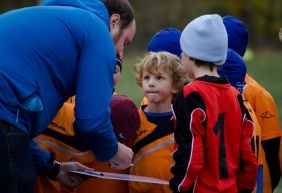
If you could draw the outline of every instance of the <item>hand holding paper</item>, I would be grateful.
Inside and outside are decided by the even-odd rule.
[[[120,143],[118,143],[118,151],[114,157],[110,160],[111,166],[112,167],[116,169],[122,170],[128,168],[132,165],[132,159],[134,154],[132,150],[128,147]]]
[[[85,180],[87,179],[87,178],[77,175],[71,173],[69,172],[74,170],[77,171],[93,170],[77,162],[62,162],[61,165],[59,172],[56,179],[63,185],[68,188],[72,189],[76,187],[80,184]]]

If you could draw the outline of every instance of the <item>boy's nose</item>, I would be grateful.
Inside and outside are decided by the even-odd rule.
[[[148,87],[154,87],[154,82],[151,78],[148,85],[150,86]]]

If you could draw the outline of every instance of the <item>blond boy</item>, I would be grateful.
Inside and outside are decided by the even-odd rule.
[[[183,87],[185,78],[185,72],[177,57],[167,52],[156,52],[158,53],[149,52],[135,67],[136,82],[140,87],[148,101],[148,105],[141,106],[139,112],[141,121],[140,127],[137,131],[137,137],[134,143],[133,150],[135,154],[133,161],[134,165],[130,171],[131,174],[147,176],[169,180],[171,176],[170,169],[172,162],[172,155],[174,139],[173,138],[173,125],[171,104],[175,94]],[[171,192],[168,186],[145,183],[130,182],[129,187],[130,193],[144,192],[149,193],[166,193]]]

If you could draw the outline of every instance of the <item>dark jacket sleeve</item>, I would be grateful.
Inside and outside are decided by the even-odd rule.
[[[32,158],[35,166],[36,172],[36,173],[41,176],[49,176],[52,169],[52,165],[54,160],[51,153],[40,148],[40,146],[32,140],[31,142]]]

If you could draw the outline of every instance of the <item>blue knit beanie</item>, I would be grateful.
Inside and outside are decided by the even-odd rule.
[[[246,65],[243,60],[241,56],[231,49],[228,49],[227,54],[227,58],[225,63],[218,69],[218,73],[220,76],[224,76],[229,80],[230,84],[236,88],[242,93],[243,91],[244,84],[244,80],[246,75],[247,69]]]
[[[166,51],[171,53],[172,54],[176,55],[180,58],[182,52],[180,46],[180,41],[181,31],[175,28],[166,28],[156,33],[151,39],[148,44],[147,49],[148,52],[153,52]]]
[[[244,23],[237,18],[232,16],[224,16],[223,19],[224,24],[227,31],[228,37],[228,48],[232,49],[237,52],[237,53],[243,57],[246,51],[246,50],[248,43],[248,31]]]
[[[225,28],[223,22],[222,18],[216,14],[211,15],[204,15],[197,18],[192,21],[186,26],[181,35],[180,42],[181,48],[184,53],[188,56],[192,58],[208,62],[211,62],[217,65],[221,65],[225,62],[226,58],[228,42],[227,41],[227,33]]]

